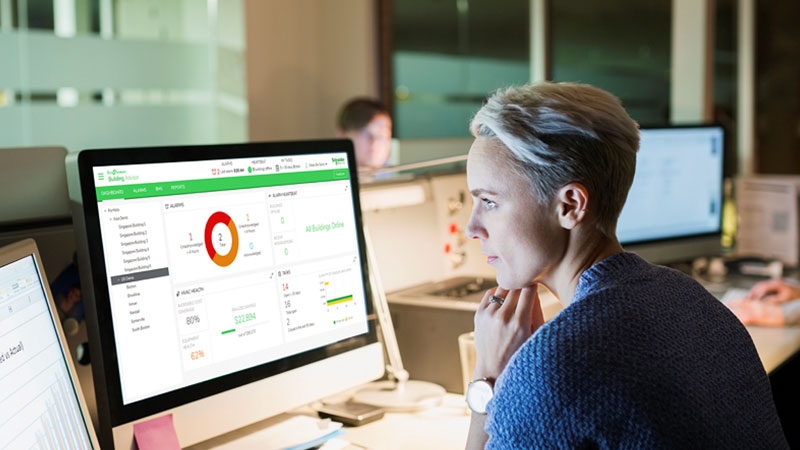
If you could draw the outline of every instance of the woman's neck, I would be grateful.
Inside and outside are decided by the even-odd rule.
[[[564,307],[568,306],[573,297],[582,273],[595,264],[613,255],[618,254],[624,251],[616,238],[611,238],[594,229],[587,233],[583,233],[578,228],[570,232],[563,258],[543,283],[552,292],[560,299]]]

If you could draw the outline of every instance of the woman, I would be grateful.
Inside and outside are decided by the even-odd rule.
[[[787,448],[771,395],[769,383],[749,334],[732,313],[688,276],[673,270],[653,265],[623,250],[616,237],[616,223],[633,179],[639,140],[637,124],[628,116],[617,99],[605,91],[585,85],[545,83],[497,91],[474,117],[470,128],[476,138],[469,152],[467,178],[475,202],[466,232],[480,242],[489,264],[495,268],[499,287],[486,293],[475,316],[476,368],[466,399],[473,411],[467,448]],[[563,311],[544,324],[536,289],[541,283],[563,301]]]

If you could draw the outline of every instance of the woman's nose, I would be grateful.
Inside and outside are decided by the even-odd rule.
[[[466,236],[472,239],[478,239],[486,236],[485,230],[480,224],[479,220],[476,216],[474,210],[470,215],[466,225],[465,232]]]

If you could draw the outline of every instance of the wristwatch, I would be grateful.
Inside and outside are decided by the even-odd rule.
[[[473,381],[469,384],[465,395],[467,404],[471,411],[477,414],[486,415],[486,406],[493,396],[493,380],[486,378],[481,378]]]

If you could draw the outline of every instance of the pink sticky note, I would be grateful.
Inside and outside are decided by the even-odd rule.
[[[174,426],[172,414],[168,414],[147,421],[134,424],[134,436],[139,450],[180,450],[180,446]]]

